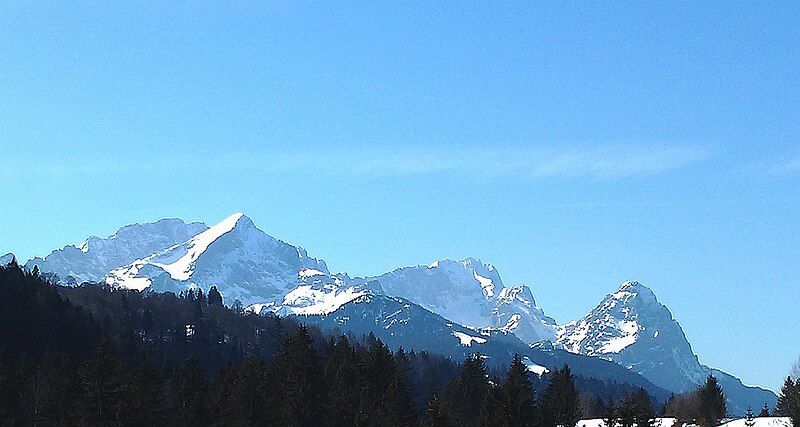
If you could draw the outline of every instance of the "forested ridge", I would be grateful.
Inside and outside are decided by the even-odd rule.
[[[226,308],[217,289],[193,290],[181,294],[120,291],[97,285],[62,287],[51,284],[36,272],[26,272],[14,263],[0,269],[0,419],[3,425],[310,425],[533,425],[538,426],[573,425],[578,419],[604,417],[622,422],[652,420],[662,407],[639,388],[574,376],[567,365],[542,376],[531,375],[517,356],[506,370],[489,371],[479,354],[458,363],[436,354],[390,349],[374,336],[329,335],[285,317],[245,315],[240,308]]]

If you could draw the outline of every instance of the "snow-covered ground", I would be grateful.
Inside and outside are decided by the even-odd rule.
[[[577,425],[577,427],[606,427],[606,424],[603,419],[588,419],[586,420],[580,420]],[[672,427],[675,421],[675,418],[657,418],[655,421],[655,427]]]
[[[755,423],[754,427],[791,427],[791,422],[790,418],[786,417],[759,417],[754,419]],[[739,419],[736,419],[723,424],[720,426],[727,427],[746,427],[745,421],[744,417]]]
[[[791,423],[789,417],[758,417],[753,419],[755,422],[754,427],[791,427]],[[577,427],[607,427],[603,419],[587,419],[578,422]],[[723,423],[718,427],[747,427],[744,418],[731,420]],[[656,418],[656,427],[673,427],[675,420],[675,418]],[[691,427],[686,425],[685,425],[682,427]]]

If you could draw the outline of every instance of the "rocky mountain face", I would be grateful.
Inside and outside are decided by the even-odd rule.
[[[724,384],[732,413],[744,412],[748,406],[766,403],[774,403],[775,396],[772,392],[754,387],[746,387],[737,379],[725,373],[710,368],[700,363],[682,329],[666,306],[659,302],[652,290],[634,280],[622,284],[616,292],[605,297],[599,305],[578,321],[568,323],[560,328],[558,337],[555,342],[556,346],[574,353],[598,357],[615,362],[640,374],[659,386],[675,392],[679,392],[693,389],[703,382],[708,375],[713,374]]]
[[[37,265],[40,271],[56,274],[63,283],[97,282],[111,270],[127,264],[139,258],[150,255],[187,240],[208,228],[205,224],[197,222],[188,224],[179,219],[163,219],[153,223],[127,225],[105,239],[92,236],[79,245],[69,245],[53,251],[47,256],[33,258],[24,265],[30,270]]]
[[[507,332],[513,332],[527,343],[554,339],[556,335],[556,322],[545,314],[537,304],[530,289],[524,285],[506,287],[503,283],[498,271],[490,264],[485,264],[475,258],[467,258],[459,261],[449,260],[437,261],[427,266],[419,266],[400,268],[379,276],[367,278],[379,282],[386,294],[405,298],[415,302],[429,310],[461,324],[477,327],[503,328]]]

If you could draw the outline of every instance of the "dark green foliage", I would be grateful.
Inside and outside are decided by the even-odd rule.
[[[101,337],[95,355],[84,367],[81,374],[83,394],[80,400],[81,407],[80,412],[82,422],[89,425],[107,425],[121,420],[122,404],[125,383],[121,364],[112,352],[106,339]]]
[[[320,401],[321,372],[316,352],[312,346],[313,342],[306,326],[300,326],[295,332],[289,335],[284,339],[276,361],[275,372],[276,383],[281,390],[283,403],[280,418],[283,424],[318,425],[322,410],[318,405]]]
[[[618,417],[616,405],[615,405],[613,400],[609,400],[604,409],[604,413],[603,420],[606,427],[616,427],[618,422]]]
[[[172,416],[179,425],[200,425],[208,419],[210,413],[208,405],[208,384],[204,374],[201,369],[198,361],[194,356],[186,360],[181,369],[176,370],[170,382],[170,396],[172,400],[169,410]]]
[[[451,415],[457,424],[464,425],[472,423],[476,420],[481,411],[484,402],[489,389],[488,372],[482,357],[478,353],[465,359],[462,365],[458,375],[449,388],[450,389],[448,402],[453,402],[453,405],[449,405]]]
[[[650,397],[649,397],[644,389],[641,388],[633,394],[634,410],[634,421],[637,427],[650,427],[654,426],[655,420],[655,414]]]
[[[793,426],[800,426],[800,378],[798,381],[794,381],[791,377],[787,377],[782,388],[775,410],[775,415],[778,416],[788,417],[791,419]]]
[[[154,365],[148,358],[147,353],[142,352],[139,360],[130,372],[125,383],[124,392],[124,398],[122,406],[122,417],[128,424],[144,426],[154,425],[163,421],[162,412],[162,380]]]
[[[454,425],[447,415],[447,406],[445,401],[439,398],[437,394],[433,394],[431,398],[426,405],[423,423],[424,426],[433,427],[446,427]]]
[[[99,284],[65,288],[52,285],[36,275],[13,265],[0,268],[0,300],[5,302],[0,314],[0,425],[332,425],[392,426],[417,425],[445,426],[458,425],[548,425],[544,421],[568,425],[579,417],[576,382],[590,399],[596,400],[594,391],[611,397],[631,388],[626,384],[574,378],[567,366],[543,377],[531,376],[519,356],[515,356],[507,372],[489,373],[481,355],[470,356],[460,365],[444,357],[423,352],[392,351],[374,336],[326,338],[318,329],[303,327],[293,319],[242,314],[240,309],[225,308],[215,287],[206,295],[198,288],[180,294],[111,290]],[[539,406],[536,401],[537,394],[543,395]]]
[[[715,377],[710,374],[703,385],[697,390],[698,410],[698,415],[697,419],[700,426],[717,426],[720,420],[725,417],[727,412],[726,407],[726,403],[724,395]]]
[[[770,413],[768,404],[765,403],[762,408],[758,416],[759,417],[770,417],[771,415]]]
[[[575,426],[580,417],[581,412],[578,400],[578,394],[576,390],[572,373],[569,367],[565,365],[551,374],[550,382],[545,391],[542,398],[542,422],[545,427],[562,426],[570,427]]]
[[[526,366],[522,363],[520,355],[516,354],[513,359],[505,379],[500,388],[500,403],[498,406],[502,414],[502,418],[506,421],[508,425],[516,426],[533,425],[534,418],[535,394]]]
[[[218,290],[216,286],[211,286],[208,293],[208,306],[223,306],[223,299],[221,294]]]

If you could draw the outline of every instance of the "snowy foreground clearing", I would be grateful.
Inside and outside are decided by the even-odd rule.
[[[790,419],[787,417],[758,417],[754,419],[754,427],[791,427]],[[576,427],[607,427],[603,419],[589,419],[579,421]],[[720,427],[746,427],[744,418],[739,419],[729,420],[721,424]],[[675,418],[656,418],[655,427],[672,427],[675,421]],[[684,427],[689,427],[691,426],[684,425]]]

